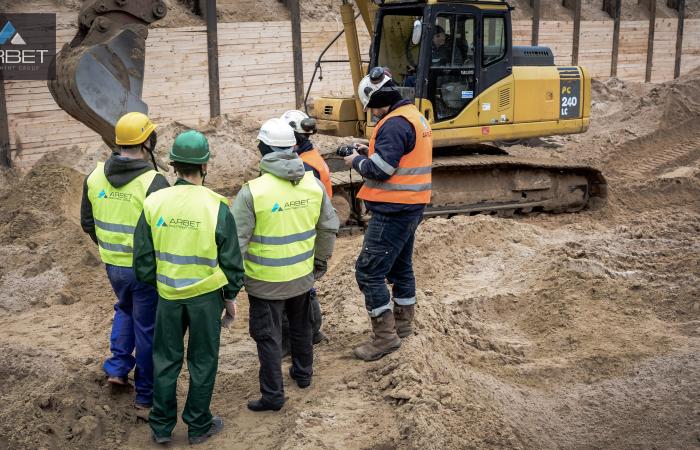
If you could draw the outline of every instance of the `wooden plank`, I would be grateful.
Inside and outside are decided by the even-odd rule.
[[[651,72],[654,65],[654,33],[656,30],[656,0],[648,0],[649,8],[649,35],[647,39],[647,67],[646,72],[644,75],[644,81],[648,83],[651,81]]]
[[[0,166],[9,167],[11,166],[11,147],[8,114],[6,105],[4,73],[0,70]]]
[[[685,20],[685,0],[678,0],[678,21],[676,39],[676,46],[674,68],[674,79],[680,77],[683,43],[683,39]]]
[[[540,0],[531,0],[531,5],[533,9],[532,32],[531,45],[537,46],[539,41],[540,13]]]
[[[574,9],[574,21],[572,49],[572,65],[578,65],[579,53],[579,44],[581,24],[581,0],[575,0]]]
[[[610,76],[614,77],[617,76],[618,55],[619,51],[620,24],[621,8],[621,4],[622,0],[613,0],[615,3],[613,20],[614,18],[613,39],[612,52],[611,71]]]

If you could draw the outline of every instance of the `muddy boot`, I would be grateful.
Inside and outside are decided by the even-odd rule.
[[[395,323],[397,335],[401,338],[407,337],[413,334],[412,325],[415,312],[415,304],[406,306],[396,305],[394,307],[394,311]]]
[[[377,360],[388,354],[393,352],[401,347],[401,339],[396,335],[393,311],[389,310],[379,316],[371,319],[374,336],[372,337],[370,341],[354,349],[354,353],[357,358],[367,361],[372,361]]]

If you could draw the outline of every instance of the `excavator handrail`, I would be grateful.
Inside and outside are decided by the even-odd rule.
[[[322,51],[316,61],[314,71],[305,94],[304,103],[305,112],[306,112],[308,116],[308,99],[314,82],[319,69],[321,69],[321,63],[345,63],[350,61],[348,60],[327,60],[323,61],[322,59],[325,54],[338,39],[344,34],[345,30],[343,29],[336,34],[336,35],[326,47]],[[362,13],[357,13],[354,18],[357,19]]]

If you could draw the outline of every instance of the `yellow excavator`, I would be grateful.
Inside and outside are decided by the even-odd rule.
[[[536,210],[559,212],[576,211],[606,197],[606,180],[598,170],[584,165],[511,156],[498,147],[486,143],[582,132],[588,130],[591,99],[590,76],[583,67],[555,67],[551,50],[545,47],[512,47],[511,7],[502,0],[479,1],[357,0],[358,16],[349,0],[342,0],[341,10],[354,90],[369,67],[383,66],[391,72],[405,98],[413,99],[432,127],[434,144],[433,197],[425,215],[491,212],[507,215]],[[166,16],[167,8],[162,0],[85,0],[80,12],[78,33],[56,57],[56,79],[48,83],[57,105],[98,133],[109,146],[114,143],[114,126],[121,115],[133,111],[148,112],[148,106],[141,100],[148,25]],[[363,111],[355,95],[346,98],[317,97],[313,109],[320,132],[338,136],[369,137],[376,121]],[[349,204],[348,225],[364,223],[363,205],[353,196],[362,181],[359,174],[347,170],[334,172],[334,191]],[[363,63],[355,21],[360,15],[373,40],[366,59]]]
[[[377,0],[355,0],[359,15],[347,0],[343,0],[341,10],[354,90],[370,67],[383,67],[391,72],[404,98],[411,99],[432,126],[434,149],[432,200],[425,215],[445,215],[484,212],[493,212],[504,215],[534,211],[571,212],[605,201],[608,186],[601,172],[592,167],[549,159],[536,159],[510,156],[499,147],[485,143],[511,142],[522,139],[584,132],[588,129],[591,100],[591,78],[585,68],[578,66],[556,67],[551,49],[544,47],[512,46],[511,8],[505,1]],[[372,133],[377,121],[363,110],[356,96],[344,97],[320,97],[315,99],[312,112],[320,132],[331,135],[368,138]],[[362,181],[359,174],[339,167],[329,162],[339,170],[334,173],[334,188],[351,206],[353,221],[363,222],[362,204],[353,197]],[[360,15],[372,39],[369,53],[363,62],[356,25]],[[323,62],[321,54],[316,68]]]

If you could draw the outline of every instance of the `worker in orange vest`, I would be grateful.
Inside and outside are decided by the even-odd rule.
[[[390,75],[382,67],[376,67],[359,83],[358,96],[365,109],[378,121],[370,140],[367,157],[359,155],[357,151],[346,157],[345,162],[364,177],[364,184],[358,194],[371,214],[361,252],[356,263],[356,279],[363,294],[374,332],[370,341],[354,349],[355,356],[366,361],[376,360],[398,349],[402,338],[411,336],[416,300],[416,288],[412,260],[415,232],[422,218],[424,210],[431,198],[432,132],[426,119],[410,100],[403,99]],[[391,295],[386,286],[386,280],[393,285]]]
[[[300,110],[289,110],[282,115],[281,119],[288,123],[294,131],[296,142],[295,151],[303,161],[305,170],[313,172],[314,176],[322,182],[329,198],[332,198],[332,186],[329,168],[319,152],[310,140],[310,136],[317,132],[316,121]],[[310,292],[310,297],[312,308],[312,319],[313,340],[314,346],[327,338],[321,330],[322,320],[321,309],[316,290],[312,288]],[[283,315],[283,353],[286,354],[290,351],[288,323]],[[316,261],[314,267],[322,269],[323,273],[314,273],[317,279],[325,273],[327,266],[326,261]]]

